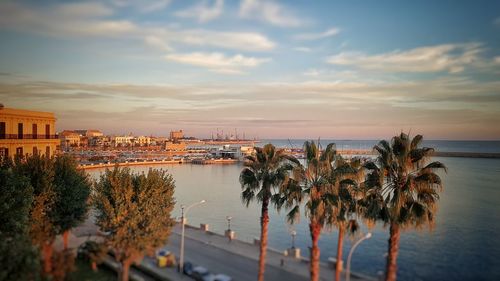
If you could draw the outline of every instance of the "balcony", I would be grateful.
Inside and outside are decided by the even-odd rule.
[[[25,134],[21,135],[17,134],[0,134],[0,139],[26,139],[30,140],[35,139],[45,140],[50,139],[58,139],[58,135],[54,135],[38,134]]]

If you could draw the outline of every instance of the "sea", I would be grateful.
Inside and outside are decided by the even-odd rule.
[[[401,235],[398,263],[398,280],[500,280],[500,159],[437,157],[433,159],[444,163],[448,169],[447,173],[441,173],[444,189],[440,195],[440,201],[435,226],[431,229],[426,228],[405,230]],[[176,184],[175,198],[177,203],[172,215],[176,217],[180,217],[180,205],[187,205],[204,199],[207,203],[190,209],[187,218],[188,224],[197,226],[202,223],[208,223],[211,230],[220,233],[227,229],[227,216],[231,217],[231,229],[235,231],[237,238],[250,242],[259,236],[259,223],[260,209],[257,202],[252,202],[247,208],[241,201],[241,187],[239,181],[239,174],[242,168],[241,164],[229,165],[201,165],[183,164],[175,165],[136,166],[131,168],[134,172],[145,172],[150,168],[168,170],[174,177]],[[379,224],[371,228],[363,225],[357,236],[347,236],[343,247],[344,261],[353,245],[364,233],[371,232],[373,237],[362,242],[356,249],[352,256],[351,270],[377,278],[384,271],[388,246],[389,228]],[[280,212],[270,209],[269,246],[281,252],[292,246],[291,232],[296,231],[295,243],[301,250],[303,256],[308,256],[311,243],[307,220],[303,214],[298,222],[292,225],[286,222],[285,209]],[[423,146],[433,147],[438,151],[500,153],[500,141],[451,141],[433,140],[424,142]],[[334,229],[324,229],[319,242],[322,261],[327,262],[329,257],[335,257],[336,253],[338,232]],[[338,149],[370,149],[378,142],[374,140],[319,140],[323,146],[332,142],[336,143]],[[302,147],[304,140],[263,140],[258,145],[270,143],[280,147],[295,148]],[[88,170],[91,176],[98,179],[103,170]]]

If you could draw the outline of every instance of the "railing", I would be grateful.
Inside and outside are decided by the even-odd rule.
[[[0,134],[0,139],[31,139],[58,139],[58,135],[54,135],[38,134],[21,134],[23,135],[15,134]]]

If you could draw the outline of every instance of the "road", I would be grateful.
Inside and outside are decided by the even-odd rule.
[[[256,260],[240,255],[232,253],[227,251],[199,241],[188,238],[185,238],[185,261],[190,262],[194,265],[201,265],[207,268],[214,273],[222,273],[231,276],[235,281],[257,280],[258,264]],[[307,278],[287,271],[275,266],[266,265],[265,280],[278,280],[301,281],[308,280]],[[173,232],[169,239],[169,244],[164,248],[174,253],[178,258],[180,246],[180,236]]]

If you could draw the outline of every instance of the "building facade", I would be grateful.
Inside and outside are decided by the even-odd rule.
[[[56,119],[53,113],[7,108],[0,104],[0,155],[7,156],[40,154],[50,156],[54,155],[59,141],[55,132],[55,125]]]
[[[176,140],[184,138],[184,134],[182,130],[178,130],[180,131],[171,131],[170,134],[170,139],[172,140]]]

